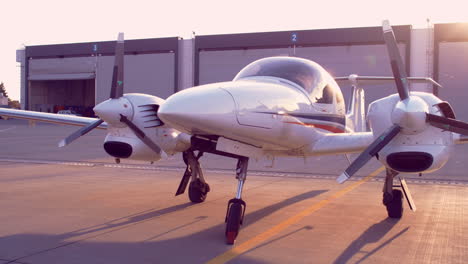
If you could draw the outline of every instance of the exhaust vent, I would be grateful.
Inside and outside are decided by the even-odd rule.
[[[164,123],[159,118],[157,113],[160,106],[156,104],[148,104],[146,105],[140,105],[139,107],[139,111],[143,119],[145,124],[145,128],[151,128],[158,127],[164,125]]]

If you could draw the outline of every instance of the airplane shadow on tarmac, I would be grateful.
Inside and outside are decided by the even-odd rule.
[[[115,232],[121,229],[118,227],[126,228],[130,226],[145,222],[161,216],[166,215],[186,208],[194,204],[188,202],[186,203],[177,205],[157,210],[152,209],[144,211],[134,214],[114,219],[105,223],[81,229],[77,230],[64,234],[64,236],[74,237],[97,232],[102,231],[106,231],[98,234],[101,235],[106,233]]]
[[[186,223],[162,233],[155,234],[148,230],[148,238],[137,242],[102,242],[94,240],[101,236],[139,224],[189,207],[191,202],[157,210],[149,210],[117,219],[101,224],[58,235],[36,234],[19,234],[0,238],[0,259],[10,261],[14,263],[28,263],[28,260],[34,259],[34,263],[93,263],[101,261],[108,263],[203,263],[233,247],[224,244],[224,219],[220,219],[220,224],[199,231],[186,236],[164,240],[153,241],[157,238],[162,240],[166,234],[205,220],[208,216],[196,215],[190,219],[186,219]],[[287,199],[250,213],[247,211],[244,222],[243,228],[259,221],[277,211],[301,201],[315,197],[329,190],[313,190]],[[251,263],[262,263],[257,260],[252,260],[242,257],[243,261]]]
[[[402,230],[395,235],[385,241],[380,241],[398,222],[399,219],[386,218],[381,221],[371,226],[365,231],[347,247],[344,251],[333,263],[338,264],[343,263],[347,263],[358,253],[363,253],[362,249],[368,244],[382,242],[381,244],[374,249],[368,252],[364,252],[367,253],[359,259],[352,263],[360,263],[369,257],[376,252],[389,244],[410,229],[407,227]]]

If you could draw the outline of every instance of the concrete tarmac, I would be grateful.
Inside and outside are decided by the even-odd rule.
[[[410,187],[418,208],[416,212],[411,212],[405,204],[405,213],[401,220],[388,219],[385,208],[381,203],[382,173],[372,178],[363,178],[379,168],[377,163],[368,164],[354,180],[339,186],[333,178],[347,165],[343,157],[330,157],[314,158],[307,163],[291,159],[279,160],[276,168],[262,169],[261,164],[253,162],[244,191],[244,199],[247,203],[245,222],[234,246],[224,244],[224,223],[227,201],[235,195],[236,185],[233,168],[235,161],[209,156],[203,158],[206,177],[212,189],[204,203],[191,205],[186,194],[173,197],[184,169],[178,156],[154,165],[136,162],[125,162],[117,166],[101,149],[104,131],[95,131],[64,149],[56,149],[56,143],[77,128],[39,124],[33,128],[18,120],[0,120],[0,211],[0,263],[239,263],[466,263],[468,255],[468,186],[463,177],[464,172],[454,162],[443,174],[427,177],[410,179]]]

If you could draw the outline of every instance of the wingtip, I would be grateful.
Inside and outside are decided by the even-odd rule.
[[[66,146],[66,141],[65,140],[61,140],[58,144],[58,147],[62,147]]]
[[[350,176],[345,172],[343,172],[336,180],[337,182],[341,184],[348,180]]]
[[[382,25],[383,31],[385,32],[392,31],[392,30],[389,20],[383,20]]]

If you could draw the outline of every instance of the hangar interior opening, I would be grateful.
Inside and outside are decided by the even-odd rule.
[[[21,79],[21,102],[24,109],[36,111],[55,113],[61,110],[71,110],[82,116],[94,117],[93,106],[109,98],[114,63],[115,41],[109,41],[80,43],[28,46],[17,54],[17,61],[22,64]],[[176,37],[149,39],[126,40],[125,49],[125,70],[124,75],[125,93],[144,93],[166,98],[177,90],[178,70],[178,50],[180,38]]]
[[[93,117],[94,113],[92,109],[95,104],[95,79],[83,79],[79,80],[34,80],[29,82],[30,100],[30,104],[31,110],[36,111],[56,113],[61,110],[71,110],[82,116]]]

